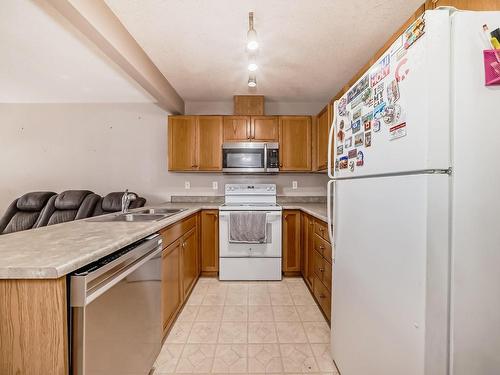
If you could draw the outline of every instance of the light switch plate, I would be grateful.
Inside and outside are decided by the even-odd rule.
[[[213,181],[212,184],[212,189],[214,190],[218,190],[218,183],[217,181]]]
[[[298,188],[298,184],[297,181],[292,181],[292,189],[296,189]]]
[[[185,185],[184,183],[185,187],[185,189],[190,189],[191,185],[190,187],[190,181],[185,181]]]

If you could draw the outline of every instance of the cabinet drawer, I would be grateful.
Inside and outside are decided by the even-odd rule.
[[[325,286],[330,292],[331,294],[332,284],[332,264],[326,260],[324,258],[323,263],[324,268],[323,277],[323,282]]]
[[[324,313],[330,322],[331,312],[331,294],[324,285],[319,279],[320,278],[315,277],[313,284],[314,295]]]
[[[314,249],[324,256],[330,263],[332,260],[332,247],[330,243],[326,241],[321,237],[319,235],[315,234],[314,239]]]
[[[163,248],[165,248],[175,241],[190,230],[192,228],[196,226],[196,214],[187,218],[160,231],[162,237],[163,243]]]
[[[328,242],[330,242],[328,231],[327,224],[321,221],[315,220],[314,228],[316,234]]]
[[[318,278],[322,281],[323,281],[324,275],[324,259],[320,253],[316,251],[313,251],[313,256],[314,272],[317,278]]]

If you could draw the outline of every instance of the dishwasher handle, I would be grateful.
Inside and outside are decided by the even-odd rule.
[[[71,303],[71,307],[83,307],[89,304],[102,295],[143,265],[160,254],[162,250],[162,240],[156,238],[145,242],[129,253],[125,256],[134,260],[122,268],[115,267],[120,264],[121,259],[119,258],[108,264],[104,267],[93,272],[89,273],[78,274],[71,276],[71,294],[70,299]],[[89,287],[89,282],[97,277],[93,273],[97,274],[103,281],[94,286]],[[138,253],[138,259],[133,259],[133,256]],[[155,246],[151,250],[151,245]],[[144,255],[141,253],[147,251]]]

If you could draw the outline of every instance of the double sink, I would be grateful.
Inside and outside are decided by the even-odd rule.
[[[165,208],[150,208],[128,213],[121,213],[112,215],[108,215],[100,216],[86,220],[93,222],[137,222],[158,221],[170,217],[187,209],[183,208],[177,209]]]

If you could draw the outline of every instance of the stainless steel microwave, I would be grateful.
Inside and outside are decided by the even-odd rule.
[[[223,156],[223,173],[275,173],[279,172],[279,147],[278,143],[257,142],[232,142],[230,143],[224,143],[222,148]]]

